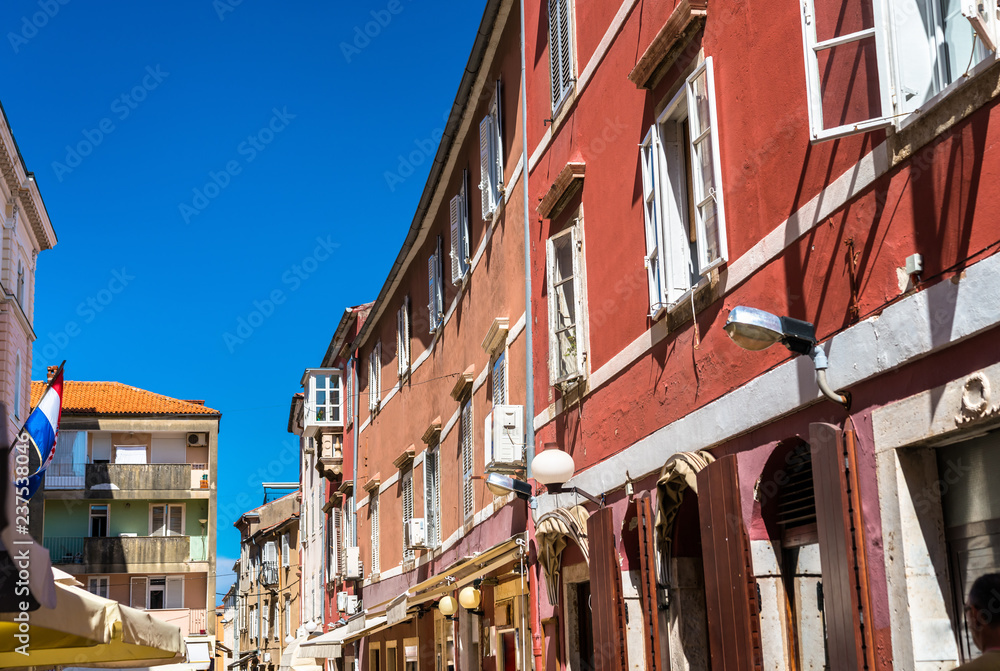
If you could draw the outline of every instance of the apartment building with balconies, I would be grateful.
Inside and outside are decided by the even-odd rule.
[[[203,401],[180,400],[115,382],[65,381],[58,449],[47,473],[44,489],[43,544],[49,551],[53,565],[75,576],[91,592],[149,612],[155,617],[179,626],[186,637],[214,633],[215,579],[215,539],[217,444],[221,413],[206,406]],[[37,402],[46,384],[32,383],[32,404]]]

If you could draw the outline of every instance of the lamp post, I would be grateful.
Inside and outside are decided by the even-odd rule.
[[[737,306],[732,309],[723,328],[734,343],[744,349],[751,351],[759,351],[779,342],[795,354],[808,354],[814,363],[817,384],[824,396],[848,409],[851,404],[848,396],[835,391],[829,386],[826,376],[828,361],[825,351],[816,343],[815,326],[811,323],[784,316],[780,317],[759,309],[742,306]]]

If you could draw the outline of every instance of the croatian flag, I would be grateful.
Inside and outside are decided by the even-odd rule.
[[[63,370],[61,366],[35,408],[30,414],[21,430],[26,436],[31,447],[37,454],[37,458],[40,465],[37,471],[28,477],[28,500],[34,495],[41,485],[46,470],[54,457],[61,413],[63,386]]]

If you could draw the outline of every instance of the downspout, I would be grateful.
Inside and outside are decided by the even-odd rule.
[[[533,349],[531,238],[531,217],[529,203],[529,159],[527,135],[526,47],[525,40],[525,0],[519,0],[520,16],[521,105],[522,145],[523,229],[525,306],[526,385],[525,404],[525,442],[526,476],[530,484],[532,478],[531,466],[535,453]],[[529,553],[529,602],[530,624],[535,671],[543,671],[541,623],[540,622],[537,547],[534,551],[535,557],[531,556],[535,535],[535,527],[532,506],[529,501],[527,511],[526,548]],[[523,668],[528,669],[528,665],[524,663]]]
[[[351,386],[353,398],[349,400],[353,405],[353,450],[352,477],[353,481],[352,490],[352,510],[349,511],[351,516],[351,547],[358,547],[356,509],[356,493],[358,489],[358,458],[360,394],[358,388],[358,379],[356,373],[356,356],[353,352],[348,364],[352,382]]]

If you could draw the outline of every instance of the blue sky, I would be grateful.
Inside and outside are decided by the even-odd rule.
[[[8,0],[0,5],[0,63],[5,74],[0,97],[29,170],[34,172],[60,243],[38,257],[33,379],[42,379],[45,366],[66,359],[68,380],[115,380],[179,398],[198,398],[223,412],[219,459],[219,556],[228,559],[238,555],[237,502],[261,503],[260,480],[297,480],[297,461],[286,430],[289,402],[304,368],[319,364],[344,307],[375,298],[409,227],[432,158],[427,139],[440,136],[486,3],[383,0],[346,2],[237,0],[146,2],[63,0]],[[231,561],[220,560],[217,590],[224,591],[230,582]],[[411,175],[399,157],[420,159]]]

